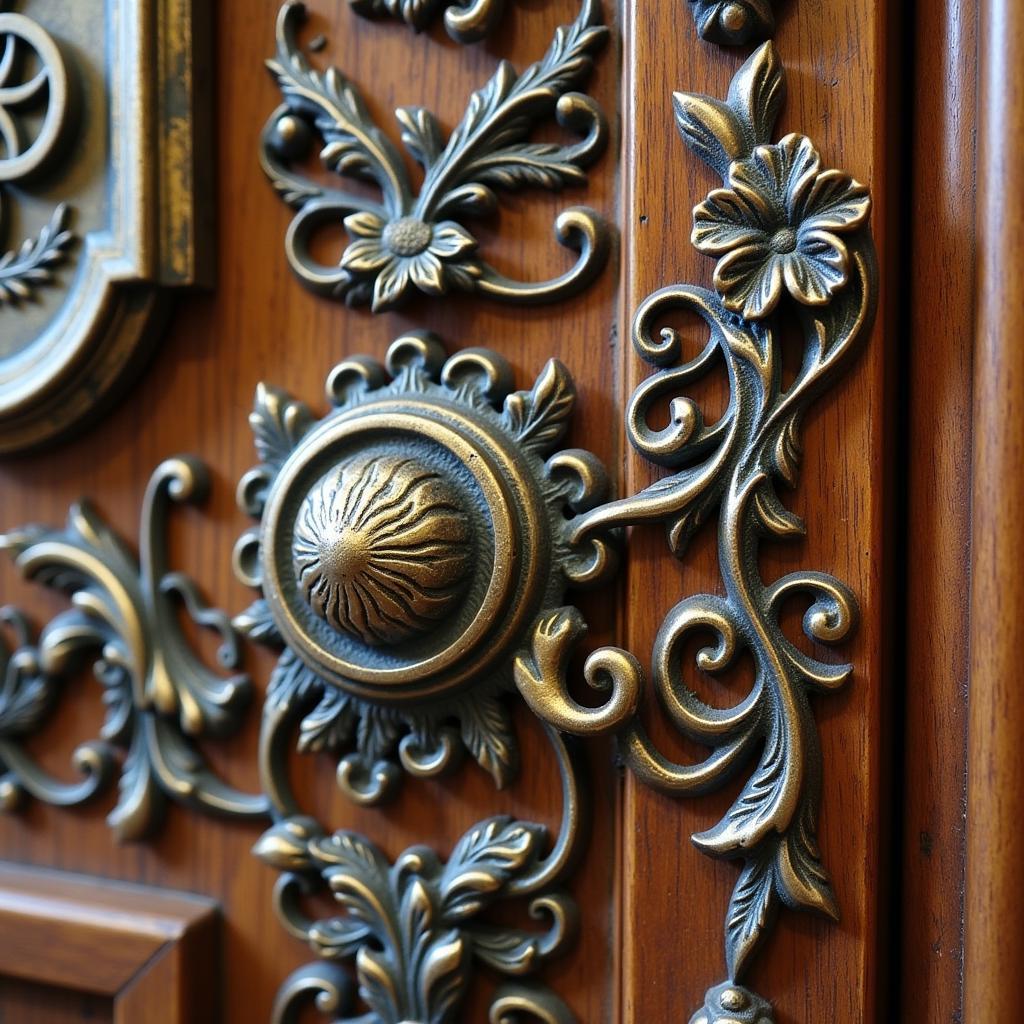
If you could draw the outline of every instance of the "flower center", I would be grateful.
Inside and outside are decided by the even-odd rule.
[[[733,988],[728,988],[721,992],[720,999],[720,1004],[722,1008],[728,1011],[740,1011],[746,1009],[749,1005],[749,1001],[743,992]]]
[[[719,15],[719,22],[723,30],[730,33],[737,33],[745,27],[747,19],[747,12],[739,3],[728,3],[721,11]]]
[[[797,241],[797,236],[795,231],[789,227],[785,227],[775,232],[770,241],[770,246],[773,251],[778,254],[786,254],[791,253],[796,249]]]
[[[429,246],[433,236],[431,226],[414,217],[405,217],[387,224],[383,233],[383,242],[393,255],[403,257],[412,257],[422,252]]]

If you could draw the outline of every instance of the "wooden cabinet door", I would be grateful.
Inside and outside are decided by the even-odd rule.
[[[53,41],[66,77],[71,136],[39,172],[0,179],[0,379],[0,476],[5,640],[0,719],[0,1021],[246,1022],[796,1022],[955,1018],[961,1011],[959,789],[936,778],[946,749],[962,784],[967,756],[952,695],[968,643],[931,588],[971,579],[947,546],[970,543],[968,520],[934,496],[972,450],[961,432],[973,335],[964,293],[931,288],[946,273],[970,291],[974,254],[931,222],[974,192],[974,151],[954,127],[972,104],[974,78],[945,59],[969,47],[976,14],[951,1],[917,16],[875,0],[474,0],[350,0],[106,3],[81,23],[45,0],[26,0],[0,29],[0,123],[8,163],[41,129],[63,83],[39,38]],[[16,372],[79,292],[114,225],[126,230],[102,309],[80,354],[54,346],[33,377],[42,397],[22,402]],[[924,459],[930,412],[949,446]],[[39,97],[10,93],[50,67]],[[926,397],[943,379],[959,408]]]

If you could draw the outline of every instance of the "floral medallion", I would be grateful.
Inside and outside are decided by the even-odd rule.
[[[444,24],[449,36],[459,42],[466,43],[476,42],[489,34],[499,21],[505,4],[505,0],[349,0],[353,10],[366,17],[379,18],[387,17],[402,21],[417,32],[425,29],[440,11],[444,10]]]
[[[338,782],[353,799],[370,804],[385,796],[398,778],[399,764],[414,775],[437,775],[465,747],[502,787],[517,770],[516,743],[503,697],[514,690],[515,663],[529,653],[532,635],[554,616],[579,616],[561,605],[567,586],[600,581],[615,567],[607,537],[596,535],[577,545],[570,540],[574,517],[602,502],[606,479],[597,458],[582,450],[556,451],[576,399],[568,371],[552,359],[530,391],[513,392],[508,364],[493,352],[472,348],[446,359],[436,338],[412,333],[391,345],[386,368],[357,357],[334,368],[326,385],[334,408],[318,422],[306,406],[262,385],[251,418],[261,463],[240,481],[239,501],[261,524],[244,535],[235,552],[239,577],[262,590],[263,597],[235,621],[252,638],[284,647],[267,694],[263,769],[267,790],[281,811],[296,811],[279,764],[281,731],[298,718],[300,749],[329,750],[339,755]]]
[[[689,0],[699,35],[707,41],[727,45],[739,46],[769,38],[775,30],[775,19],[771,0]]]

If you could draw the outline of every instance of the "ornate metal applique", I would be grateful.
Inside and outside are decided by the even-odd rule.
[[[546,56],[517,76],[509,62],[503,62],[487,85],[473,95],[461,121],[446,141],[435,117],[422,107],[400,107],[396,112],[404,145],[424,170],[423,184],[415,194],[403,158],[389,138],[375,125],[356,87],[335,67],[324,73],[312,69],[294,36],[305,7],[295,2],[284,4],[278,20],[278,55],[267,64],[283,92],[284,104],[271,115],[262,135],[261,165],[285,202],[299,210],[289,228],[284,249],[293,271],[312,290],[354,304],[370,303],[374,313],[396,307],[414,293],[438,295],[465,290],[512,302],[546,302],[564,298],[587,286],[602,269],[607,256],[611,229],[594,211],[578,206],[564,211],[555,222],[558,240],[581,251],[575,267],[556,279],[533,284],[509,280],[479,257],[477,241],[462,221],[492,212],[498,201],[494,190],[536,187],[555,189],[585,183],[584,169],[601,153],[607,138],[607,124],[594,99],[570,90],[583,83],[592,66],[592,55],[604,42],[608,31],[599,23],[597,0],[585,0],[574,24],[558,30]],[[380,201],[322,186],[288,169],[307,156],[316,134],[322,140],[321,161],[336,174],[370,180],[381,192]],[[321,225],[342,221],[350,238],[337,266],[323,266],[310,255],[310,238]],[[553,113],[561,124],[585,136],[575,145],[527,142],[534,124]]]
[[[201,25],[211,5],[182,0],[75,0],[73,4],[29,3],[32,16],[7,10],[9,0],[0,2],[0,261],[0,454],[25,451],[53,441],[96,413],[154,347],[154,334],[169,307],[166,290],[210,283],[215,246],[206,243],[202,228],[213,223],[205,205],[203,159],[210,148],[200,136],[205,122],[194,86],[206,34]]]
[[[220,661],[229,669],[238,665],[238,641],[226,616],[205,606],[190,579],[166,569],[163,533],[169,502],[200,501],[208,486],[203,465],[183,457],[162,462],[149,482],[142,513],[141,565],[92,508],[84,503],[73,506],[64,531],[33,525],[0,536],[0,547],[10,551],[25,576],[70,594],[73,607],[47,623],[33,647],[21,619],[6,613],[19,642],[15,652],[0,655],[6,663],[0,703],[0,797],[4,809],[12,809],[22,793],[62,807],[79,803],[98,793],[117,772],[117,750],[122,751],[118,803],[107,819],[120,839],[141,839],[158,825],[167,798],[204,810],[248,818],[264,817],[268,811],[266,798],[239,793],[211,772],[191,739],[235,731],[251,687],[245,675],[223,677],[206,668],[194,654],[178,623],[178,604],[182,602],[192,621],[221,635]],[[57,696],[60,680],[90,659],[108,709],[100,740],[80,745],[73,758],[85,780],[67,785],[49,777],[30,757],[19,740],[38,728]]]
[[[740,794],[718,824],[693,838],[698,848],[714,856],[741,860],[743,867],[728,909],[725,946],[729,982],[709,991],[706,1006],[693,1017],[693,1024],[741,1020],[765,1024],[772,1019],[769,1004],[738,985],[780,904],[836,917],[837,909],[815,836],[821,781],[820,751],[809,695],[833,693],[847,680],[852,666],[827,664],[801,651],[781,631],[782,605],[802,595],[812,599],[802,625],[810,640],[831,645],[847,637],[857,621],[856,601],[845,585],[820,572],[797,572],[766,585],[758,571],[759,538],[801,536],[804,524],[782,504],[775,483],[797,484],[800,422],[812,401],[834,382],[872,325],[877,295],[874,247],[868,225],[868,189],[837,170],[824,170],[810,139],[793,134],[772,145],[769,140],[783,98],[785,77],[770,44],[763,44],[736,74],[726,103],[705,96],[675,94],[676,116],[683,139],[726,181],[694,211],[693,243],[716,258],[716,293],[691,285],[673,285],[654,293],[636,311],[633,346],[659,370],[636,389],[627,411],[627,429],[632,443],[649,461],[675,471],[637,494],[581,515],[571,532],[575,541],[631,524],[664,523],[672,551],[680,557],[697,528],[719,510],[719,559],[726,596],[688,596],[669,613],[657,634],[652,659],[653,685],[671,721],[686,736],[713,749],[707,759],[693,766],[675,765],[657,751],[636,718],[620,734],[623,758],[641,780],[668,793],[691,796],[716,789],[752,760],[757,762]],[[725,670],[746,649],[757,668],[751,692],[733,709],[712,708],[693,692],[683,674],[682,657],[694,633],[710,633],[717,641],[697,652],[697,667],[710,675]],[[573,706],[565,696],[566,649],[556,661],[563,670],[517,671],[517,685],[533,709],[560,728],[584,734],[605,728],[602,713]],[[709,426],[697,404],[679,393],[723,362],[732,388],[728,410]],[[804,362],[792,384],[782,386],[780,309],[795,315],[804,336]],[[674,329],[655,330],[674,309],[698,315],[711,333],[697,354],[682,362],[685,338]],[[671,422],[661,429],[648,426],[649,416],[669,399]]]
[[[774,34],[775,20],[773,9],[773,0],[689,0],[699,35],[707,41],[727,45],[739,46],[767,39]]]
[[[607,540],[599,536],[577,545],[569,540],[575,516],[600,504],[607,486],[599,460],[581,450],[556,451],[576,399],[571,378],[562,364],[551,359],[530,391],[512,392],[510,368],[498,354],[473,348],[446,359],[438,340],[422,332],[397,339],[388,353],[387,368],[357,357],[335,367],[326,385],[334,409],[318,422],[306,406],[272,387],[260,386],[251,420],[261,463],[239,482],[239,504],[262,524],[242,537],[235,552],[238,575],[264,595],[234,623],[252,639],[284,647],[266,695],[262,760],[265,787],[283,814],[297,811],[278,760],[287,752],[281,738],[299,719],[299,749],[339,753],[338,783],[351,798],[365,804],[382,800],[398,780],[400,767],[417,776],[437,775],[466,748],[502,787],[517,771],[516,743],[504,698],[514,690],[513,665],[534,632],[555,616],[583,625],[576,610],[559,607],[567,585],[591,584],[605,578],[616,564]]]
[[[315,820],[301,816],[286,818],[268,830],[256,845],[255,854],[282,873],[275,890],[276,909],[288,932],[308,944],[321,962],[298,969],[281,987],[271,1018],[274,1024],[292,1021],[303,1003],[314,1001],[318,1010],[336,1020],[353,1020],[356,987],[340,962],[354,964],[359,996],[371,1012],[358,1020],[371,1024],[403,1024],[412,1020],[454,1024],[476,964],[482,964],[501,975],[517,978],[533,973],[564,951],[576,934],[577,909],[570,896],[559,888],[583,838],[576,774],[565,740],[548,730],[561,765],[566,807],[560,834],[545,856],[546,830],[541,826],[498,816],[474,825],[456,844],[446,864],[426,847],[411,847],[391,865],[378,848],[362,836],[344,830],[327,836]],[[558,997],[538,983],[518,982],[500,987],[491,1002],[489,1020],[494,1023],[532,1018],[550,1024],[572,1024],[574,1017]],[[538,932],[478,920],[488,908],[511,899],[527,900],[531,917],[551,920],[550,929]],[[328,890],[343,910],[343,916],[311,921],[300,908],[304,895]]]
[[[498,23],[505,6],[505,0],[350,0],[352,9],[362,15],[369,17],[389,17],[402,20],[417,32],[423,30],[436,16],[440,10],[444,9],[444,25],[450,37],[461,43],[469,43],[478,41],[490,33]]]
[[[6,223],[9,217],[6,209],[15,199],[9,187],[24,184],[46,167],[57,153],[67,125],[70,98],[68,76],[61,52],[51,36],[36,22],[22,14],[0,11],[0,311],[34,297],[39,287],[53,282],[52,268],[64,260],[74,237],[66,228],[67,206],[58,204],[49,221],[35,236],[25,239],[19,247],[4,252]],[[43,111],[37,127],[32,128],[24,114],[38,107]],[[34,66],[33,70],[26,78],[25,68]]]

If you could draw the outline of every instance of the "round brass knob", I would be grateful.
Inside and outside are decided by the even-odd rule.
[[[355,458],[327,474],[308,492],[295,524],[293,562],[302,593],[314,612],[337,630],[375,646],[399,643],[425,630],[454,606],[468,578],[471,556],[470,528],[453,488],[436,473],[410,457]]]

